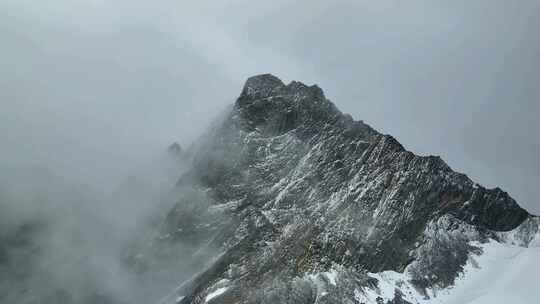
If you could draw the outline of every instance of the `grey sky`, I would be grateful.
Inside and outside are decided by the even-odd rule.
[[[186,145],[222,109],[236,98],[246,77],[254,74],[270,72],[287,81],[294,80],[319,84],[340,109],[397,138],[409,149],[417,153],[441,155],[454,169],[466,173],[476,181],[489,187],[500,186],[532,212],[540,213],[540,204],[537,199],[540,170],[539,100],[540,62],[540,2],[491,0],[465,1],[266,1],[256,4],[252,1],[187,1],[93,0],[59,1],[1,0],[0,5],[0,136],[3,148],[0,163],[54,161],[70,168],[70,174],[82,163],[93,165],[86,171],[103,172],[111,162],[128,167],[141,158],[177,139]]]

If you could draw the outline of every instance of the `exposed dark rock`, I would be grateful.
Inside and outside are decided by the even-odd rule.
[[[477,185],[464,175],[453,171],[440,157],[418,156],[408,151],[393,137],[379,133],[366,124],[340,112],[324,95],[320,87],[294,82],[286,85],[276,77],[268,74],[249,78],[231,112],[197,142],[191,169],[180,179],[179,186],[192,188],[198,199],[182,198],[167,218],[162,233],[175,235],[171,242],[194,239],[194,252],[210,248],[220,256],[208,268],[178,291],[184,297],[181,303],[200,303],[218,282],[227,282],[227,292],[211,303],[355,303],[354,290],[373,285],[363,273],[389,270],[402,271],[410,269],[419,288],[450,286],[470,255],[480,253],[468,242],[516,228],[531,216],[501,189],[486,189]],[[336,267],[342,269],[336,285],[314,274],[330,271]],[[407,303],[398,292],[393,299],[380,299],[385,303]]]

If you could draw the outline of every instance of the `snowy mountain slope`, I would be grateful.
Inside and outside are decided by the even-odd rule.
[[[468,264],[462,277],[448,294],[440,297],[444,303],[455,304],[461,303],[480,304],[493,304],[514,303],[519,304],[534,303],[538,302],[537,286],[538,288],[538,274],[540,270],[540,248],[536,247],[528,248],[496,242],[492,242],[481,245],[484,253],[475,259],[478,270],[472,262]]]
[[[528,245],[538,232],[538,221],[524,210],[502,189],[486,189],[471,181],[467,176],[455,172],[438,157],[422,157],[405,150],[393,137],[379,133],[364,123],[340,112],[324,95],[320,88],[295,82],[286,85],[268,73],[248,79],[235,105],[187,153],[191,155],[192,168],[178,180],[177,186],[183,194],[162,225],[160,235],[144,255],[149,260],[159,251],[159,258],[175,259],[174,248],[181,244],[183,260],[203,270],[163,299],[162,303],[337,303],[424,303],[453,300],[444,296],[453,285],[457,291],[469,273],[483,273],[494,267],[488,265],[477,272],[468,268],[474,256],[484,257],[482,251],[490,252],[496,241],[519,248]]]
[[[378,288],[364,290],[357,292],[359,302],[368,303],[376,303],[378,296],[384,299],[393,298],[396,288],[404,299],[412,303],[471,304],[498,304],[509,303],[524,304],[537,302],[537,277],[540,270],[540,263],[538,263],[540,256],[540,233],[538,233],[538,219],[534,219],[532,224],[536,224],[535,229],[529,235],[530,239],[525,243],[511,241],[507,238],[523,232],[531,223],[525,223],[516,229],[509,232],[502,233],[507,239],[498,238],[498,241],[491,239],[481,241],[471,241],[471,245],[475,246],[480,249],[478,253],[470,255],[464,268],[453,285],[447,288],[435,288],[420,292],[411,282],[410,268],[403,273],[388,271],[377,273],[370,273],[369,276],[378,279]]]
[[[394,297],[396,287],[403,293],[403,299],[413,303],[475,304],[501,304],[505,303],[528,304],[537,302],[537,275],[540,268],[537,261],[540,257],[540,247],[527,248],[492,241],[484,244],[475,244],[484,252],[477,256],[472,256],[453,286],[449,288],[429,292],[429,298],[419,292],[409,283],[410,277],[400,273],[389,271],[369,275],[378,280],[380,288],[358,292],[358,302],[369,303],[377,303],[377,297],[388,298]]]

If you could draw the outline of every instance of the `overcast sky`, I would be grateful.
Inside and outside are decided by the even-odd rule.
[[[97,171],[107,170],[107,161],[129,163],[176,140],[187,145],[216,114],[236,99],[247,76],[262,73],[273,73],[286,81],[297,80],[321,86],[328,97],[343,111],[363,120],[382,132],[392,134],[408,149],[419,154],[441,155],[455,170],[463,172],[479,183],[489,187],[500,186],[531,212],[539,213],[540,151],[540,100],[540,1],[469,0],[451,1],[259,1],[228,1],[52,0],[48,1],[0,0],[0,138],[2,142],[0,164],[53,162],[70,168],[72,174],[87,174],[85,164]]]

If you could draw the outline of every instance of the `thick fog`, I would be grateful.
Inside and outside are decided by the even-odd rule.
[[[122,301],[130,301],[133,279],[120,262],[124,243],[131,241],[150,217],[167,211],[158,208],[179,175],[182,166],[165,151],[174,140],[186,147],[239,93],[244,80],[253,74],[272,73],[287,81],[295,80],[318,84],[340,109],[384,132],[394,135],[408,149],[420,154],[441,155],[452,167],[488,187],[500,186],[531,212],[540,213],[537,186],[540,180],[540,136],[538,132],[540,61],[539,17],[540,2],[536,1],[316,1],[276,1],[257,4],[250,1],[147,1],[61,0],[51,1],[1,0],[0,5],[0,138],[3,146],[0,155],[0,238],[20,228],[41,230],[38,269],[45,272],[37,279],[50,278],[49,284],[73,284],[73,290],[88,288],[88,284],[101,284]],[[39,282],[32,282],[32,289],[46,288]],[[9,288],[9,281],[0,281],[0,288]],[[17,273],[19,265],[11,265]]]

